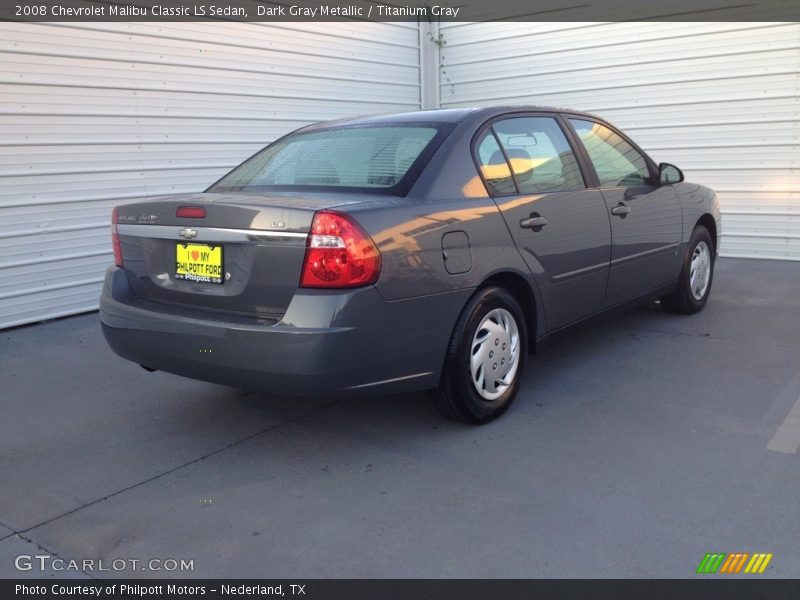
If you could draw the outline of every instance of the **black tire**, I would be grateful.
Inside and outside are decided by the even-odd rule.
[[[527,328],[524,314],[513,295],[501,287],[488,287],[477,291],[464,308],[454,329],[449,346],[439,387],[433,392],[436,405],[442,414],[449,418],[475,424],[484,424],[500,416],[509,408],[517,393],[527,354]],[[494,387],[494,392],[486,388],[485,393],[490,394],[501,393],[496,399],[486,399],[480,394],[472,378],[471,365],[472,344],[479,327],[488,316],[496,310],[495,315],[512,317],[517,331],[516,366],[512,373],[508,386]],[[502,360],[512,361],[504,346],[498,342],[497,355]],[[484,349],[493,353],[495,349],[489,346],[492,342],[488,340]],[[506,369],[497,361],[494,368]],[[480,331],[489,332],[485,328]]]
[[[714,242],[708,230],[703,225],[697,225],[691,235],[684,258],[678,286],[675,291],[661,298],[662,306],[668,311],[681,314],[692,314],[697,312],[705,306],[712,286],[715,260],[715,249]],[[710,269],[707,279],[707,283],[700,298],[696,298],[692,291],[691,280],[691,269],[692,259],[696,252],[700,252],[704,243],[709,252]]]

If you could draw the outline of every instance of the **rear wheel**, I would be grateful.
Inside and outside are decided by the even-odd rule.
[[[477,424],[486,423],[498,417],[507,410],[517,393],[526,355],[527,342],[526,325],[524,315],[517,301],[507,290],[497,287],[488,287],[477,292],[462,311],[452,335],[439,388],[434,393],[437,406],[446,417]]]
[[[706,302],[710,291],[713,278],[714,258],[714,245],[710,234],[704,226],[698,224],[692,233],[682,269],[678,286],[674,292],[662,298],[662,304],[666,309],[676,313],[689,314],[695,313],[702,309]]]

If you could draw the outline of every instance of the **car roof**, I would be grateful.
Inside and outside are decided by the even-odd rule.
[[[508,113],[529,112],[560,112],[597,118],[592,114],[561,107],[556,107],[525,105],[503,105],[501,106],[453,108],[415,111],[409,112],[359,116],[315,123],[304,129],[312,129],[325,127],[351,125],[366,125],[404,123],[457,123],[468,117],[483,120]]]

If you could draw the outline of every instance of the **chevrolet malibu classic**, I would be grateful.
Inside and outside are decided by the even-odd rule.
[[[700,310],[709,298],[720,233],[720,210],[714,191],[686,181],[677,166],[655,162],[620,130],[594,115],[533,106],[438,110],[348,119],[309,125],[272,142],[201,193],[156,197],[113,209],[112,238],[116,264],[108,269],[100,302],[101,329],[116,354],[146,367],[211,382],[281,394],[330,397],[432,390],[438,408],[449,417],[473,423],[487,423],[508,409],[519,389],[526,360],[545,339],[570,326],[617,308],[659,300],[666,310],[687,314]]]

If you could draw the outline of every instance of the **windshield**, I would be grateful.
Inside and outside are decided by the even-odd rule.
[[[375,191],[395,191],[418,163],[423,154],[431,154],[434,139],[439,131],[438,126],[427,124],[387,124],[378,126],[356,126],[321,129],[291,134],[272,144],[237,167],[211,187],[208,191],[215,192],[305,188],[360,189]]]

